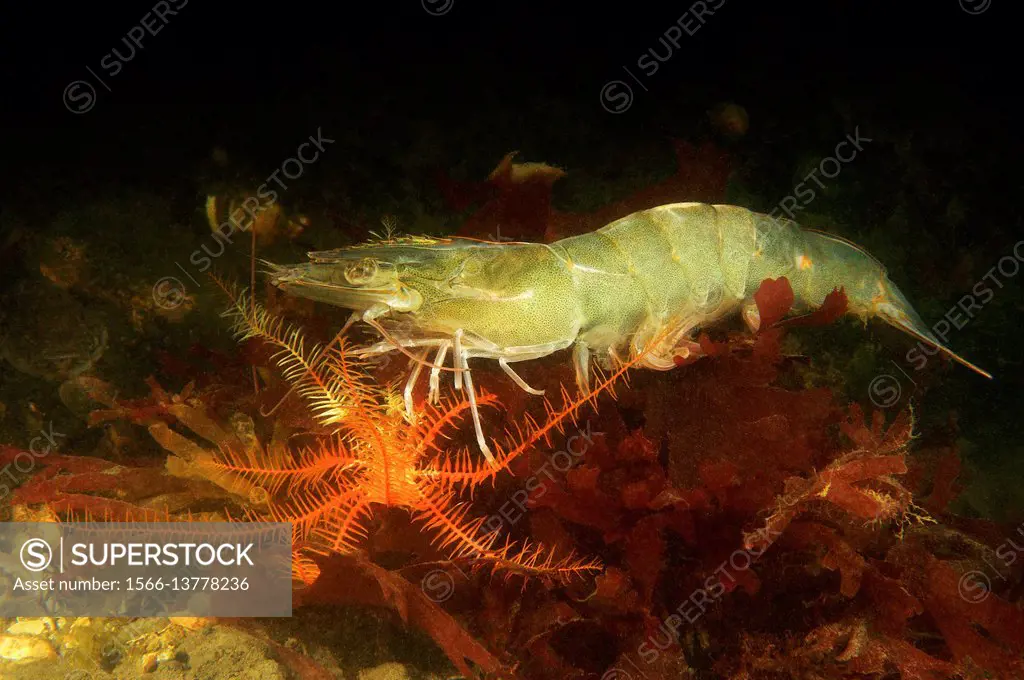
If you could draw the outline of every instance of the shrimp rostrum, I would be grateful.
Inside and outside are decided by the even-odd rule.
[[[577,384],[584,395],[589,394],[592,357],[604,367],[632,359],[639,366],[663,371],[677,366],[676,358],[693,359],[701,355],[695,332],[737,311],[754,328],[758,324],[753,296],[764,279],[786,276],[794,292],[793,314],[816,310],[834,288],[844,288],[849,312],[863,319],[880,318],[983,376],[992,377],[945,346],[931,332],[876,259],[851,242],[736,206],[680,202],[636,212],[593,232],[550,243],[496,243],[469,239],[401,238],[309,254],[309,262],[292,266],[270,265],[274,284],[288,293],[354,310],[350,321],[361,320],[376,329],[384,339],[360,351],[364,356],[399,351],[414,359],[404,395],[407,412],[413,416],[412,392],[425,366],[430,367],[428,399],[437,402],[441,371],[452,372],[455,390],[467,389],[479,447],[492,460],[476,408],[470,359],[493,359],[525,391],[541,395],[517,374],[511,364],[545,356],[571,347]]]

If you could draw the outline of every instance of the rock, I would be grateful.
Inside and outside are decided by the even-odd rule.
[[[141,662],[141,669],[143,673],[152,673],[158,668],[158,654],[155,652],[151,652],[143,655]]]
[[[358,674],[358,680],[409,680],[411,676],[406,668],[403,664],[396,662],[387,662],[375,667],[361,670]]]
[[[240,631],[224,627],[208,627],[190,632],[177,650],[186,654],[192,678],[230,678],[234,680],[286,680],[293,676],[284,666],[275,659],[277,655],[266,642]]]
[[[16,662],[25,662],[43,660],[56,658],[56,653],[50,643],[43,639],[26,635],[6,635],[0,635],[0,659]]]
[[[211,617],[169,617],[169,621],[188,630],[197,630],[211,625],[214,623],[215,619]]]
[[[88,371],[102,356],[107,348],[108,332],[102,317],[95,309],[86,307],[80,303],[68,292],[45,282],[26,281],[21,281],[14,293],[6,296],[0,306],[4,314],[0,321],[0,356],[18,371],[54,382],[62,382]]]
[[[6,632],[11,635],[43,636],[49,629],[45,619],[37,618],[28,618],[17,621],[8,627]]]

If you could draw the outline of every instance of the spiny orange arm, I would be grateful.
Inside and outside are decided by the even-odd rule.
[[[444,450],[435,443],[437,438],[444,435],[444,431],[450,427],[454,428],[458,420],[471,408],[471,404],[466,398],[456,403],[450,404],[442,401],[443,410],[437,408],[432,405],[428,405],[421,423],[416,426],[415,434],[418,441],[416,452],[423,453],[428,447],[440,452]],[[486,406],[498,404],[497,396],[482,390],[477,399],[478,406]]]
[[[495,531],[480,534],[480,530],[487,518],[483,517],[467,522],[466,517],[470,509],[469,504],[463,503],[452,507],[453,493],[438,494],[426,492],[421,494],[415,509],[419,519],[424,520],[428,528],[437,532],[437,536],[434,542],[442,549],[447,549],[452,558],[469,556],[492,559],[504,556],[494,552],[491,548],[497,536]]]
[[[283,320],[273,317],[267,312],[265,317],[256,311],[256,304],[245,305],[236,289],[228,285],[214,274],[209,274],[226,295],[234,308],[234,313],[245,319],[249,332],[279,349],[272,359],[280,365],[282,356],[287,356],[300,367],[302,373],[324,394],[330,394],[329,387],[324,380],[321,369],[328,359],[328,352],[318,348],[310,352],[300,351],[295,342],[289,342],[289,337],[293,332],[290,327],[285,327]],[[249,291],[250,300],[253,300],[253,291]],[[301,382],[292,380],[293,384]]]
[[[347,419],[342,423],[342,427],[356,437],[365,441],[380,455],[386,455],[389,443],[382,435],[382,422],[389,417],[381,408],[376,398],[378,391],[371,389],[352,367],[342,345],[335,354],[336,360],[330,364],[334,373],[354,396],[351,405],[353,411]]]
[[[284,485],[299,484],[309,484],[319,479],[326,479],[332,471],[338,472],[359,466],[360,462],[346,451],[340,443],[322,443],[318,452],[308,448],[298,460],[288,455],[276,460],[259,461],[252,452],[236,452],[232,450],[222,450],[220,454],[224,460],[207,462],[201,465],[221,474],[236,475],[262,487],[270,494],[277,493]]]
[[[666,323],[661,331],[650,339],[642,350],[620,365],[609,375],[600,379],[589,395],[570,396],[563,385],[561,391],[564,406],[558,410],[546,398],[544,404],[546,416],[543,424],[538,424],[532,417],[526,416],[527,423],[526,427],[518,427],[515,433],[507,433],[508,440],[520,442],[509,449],[496,445],[494,469],[499,470],[507,468],[511,461],[528,450],[542,439],[550,441],[550,436],[555,432],[564,432],[564,427],[567,421],[575,421],[576,416],[583,405],[589,402],[596,404],[597,397],[605,391],[614,396],[614,385],[666,338],[670,335],[675,327],[673,323]],[[493,470],[486,474],[484,470],[479,473],[477,480],[467,480],[468,483],[477,483],[496,472]]]
[[[486,461],[473,456],[468,448],[464,447],[456,453],[440,456],[421,468],[418,472],[419,477],[426,482],[433,482],[441,488],[447,488],[456,485],[465,485],[465,489],[469,491],[471,498],[476,487],[487,481],[492,481],[501,468],[496,467]]]
[[[571,552],[562,558],[556,558],[555,551],[540,544],[533,546],[528,543],[518,553],[512,554],[512,543],[507,543],[501,551],[505,556],[494,561],[496,568],[515,573],[522,573],[538,576],[542,575],[553,576],[563,581],[592,572],[601,572],[604,567],[600,560],[593,558],[582,558]]]
[[[348,489],[340,492],[334,490],[330,493],[311,491],[301,494],[298,498],[279,505],[272,505],[270,509],[270,521],[292,523],[295,542],[304,542],[323,520],[329,512],[341,510],[358,505],[363,502],[365,492],[358,484]]]
[[[307,586],[311,585],[316,581],[320,574],[320,570],[317,564],[299,548],[293,548],[292,553],[292,576],[293,580]]]
[[[344,392],[353,400],[353,405],[363,410],[372,409],[378,404],[381,391],[377,386],[370,382],[366,376],[353,367],[348,355],[348,343],[342,338],[337,347],[330,350],[324,354],[323,365],[328,367],[335,378],[341,381]]]
[[[641,353],[629,361],[624,363],[609,376],[600,380],[588,396],[572,397],[563,385],[561,392],[564,407],[556,410],[548,399],[543,403],[547,415],[542,425],[528,414],[524,415],[525,425],[516,424],[514,432],[506,430],[506,441],[519,442],[509,450],[495,440],[495,463],[489,463],[485,461],[476,462],[463,452],[453,458],[443,457],[434,461],[424,470],[424,475],[434,477],[440,484],[459,483],[467,485],[471,492],[477,486],[494,479],[497,474],[506,469],[515,458],[527,451],[542,439],[550,441],[550,436],[555,432],[562,432],[567,420],[574,420],[579,410],[588,402],[594,403],[601,393],[608,392],[614,396],[614,384],[642,359],[645,354]]]
[[[529,415],[525,415],[526,426],[517,425],[514,432],[506,431],[507,439],[518,443],[508,449],[496,442],[494,455],[495,464],[483,466],[465,478],[465,483],[475,486],[492,478],[498,472],[507,468],[514,459],[528,451],[541,440],[550,441],[550,436],[556,432],[563,432],[567,421],[574,421],[580,409],[588,402],[596,403],[596,397],[604,391],[612,392],[613,384],[625,374],[639,359],[636,359],[622,365],[608,377],[600,381],[588,396],[571,397],[566,389],[562,386],[562,399],[565,406],[557,410],[546,398],[544,404],[546,416],[542,425]]]
[[[329,552],[344,554],[353,552],[358,548],[358,544],[366,537],[366,531],[361,522],[369,513],[370,507],[368,503],[361,500],[348,507],[332,511],[327,519],[314,529],[314,535],[324,540],[329,550],[321,550],[315,545],[310,546],[311,550],[325,554]]]

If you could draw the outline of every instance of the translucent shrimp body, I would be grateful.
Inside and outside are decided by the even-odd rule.
[[[310,254],[310,262],[292,266],[271,265],[273,282],[286,292],[355,310],[353,316],[377,328],[385,340],[362,351],[364,355],[401,351],[416,359],[406,389],[406,408],[412,413],[412,390],[425,364],[430,366],[430,399],[437,400],[440,371],[453,370],[455,388],[466,387],[473,396],[469,358],[495,359],[514,381],[530,393],[541,393],[525,383],[509,365],[572,347],[578,386],[585,392],[589,390],[590,358],[606,364],[643,355],[637,365],[663,371],[677,366],[676,358],[699,355],[699,346],[692,341],[696,332],[729,314],[743,312],[748,323],[756,323],[752,298],[764,279],[786,277],[794,290],[794,313],[817,309],[833,289],[844,288],[850,312],[865,320],[876,316],[925,342],[982,375],[992,377],[944,346],[930,331],[875,258],[845,240],[735,206],[680,202],[633,213],[596,231],[547,244],[486,242],[469,239],[405,238]],[[474,416],[480,448],[489,455],[475,408]],[[452,369],[444,364],[451,353]]]

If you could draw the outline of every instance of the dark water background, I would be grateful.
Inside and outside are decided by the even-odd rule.
[[[690,3],[547,4],[456,2],[445,14],[445,3],[217,4],[190,1],[111,76],[111,49],[130,54],[122,40],[150,6],[22,7],[6,21],[0,197],[0,290],[9,295],[36,270],[47,239],[65,235],[86,243],[98,281],[113,288],[172,276],[211,235],[200,210],[204,195],[238,179],[262,180],[316,130],[337,141],[282,194],[281,202],[308,211],[315,220],[301,244],[277,245],[263,256],[299,260],[306,248],[336,246],[365,238],[383,214],[395,214],[403,226],[453,230],[462,217],[445,210],[432,178],[439,168],[465,180],[483,178],[505,153],[518,148],[521,160],[550,162],[569,171],[555,187],[555,203],[563,210],[590,210],[672,174],[671,138],[714,142],[730,153],[734,168],[729,198],[750,208],[768,210],[855,128],[872,141],[804,211],[862,245],[888,264],[894,278],[929,323],[938,320],[1008,255],[1022,236],[1019,52],[1010,2],[870,3],[755,3],[727,0],[649,76],[636,63],[650,47],[667,54],[662,38]],[[1024,506],[1020,485],[1021,325],[1023,275],[1003,276],[990,301],[948,339],[952,347],[997,376],[990,382],[960,368],[929,365],[920,395],[904,356],[912,341],[874,325],[865,330],[852,323],[817,335],[821,353],[844,371],[849,396],[868,404],[872,379],[889,374],[917,402],[924,437],[953,429],[976,475],[968,512],[1016,516]],[[215,320],[202,316],[137,332],[109,311],[110,339],[100,372],[129,391],[154,370],[153,350],[175,351],[195,341],[231,346]],[[8,406],[3,440],[25,443],[18,408],[27,401],[58,415],[52,384],[0,366],[0,400]],[[740,140],[726,140],[709,124],[708,111],[721,102],[736,102],[749,112],[750,130]],[[95,106],[75,114],[61,97],[76,79],[95,88]],[[633,99],[624,111],[610,113],[601,89],[616,79],[631,85]],[[244,277],[246,245],[217,264]],[[226,149],[231,165],[221,169],[208,160],[216,146]],[[85,296],[104,315],[103,302]]]

